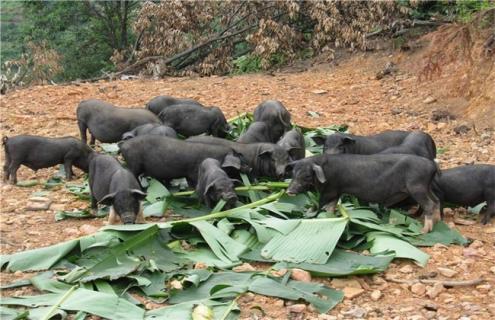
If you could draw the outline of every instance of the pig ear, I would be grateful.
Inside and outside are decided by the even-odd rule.
[[[288,151],[289,156],[292,158],[294,158],[296,152],[300,151],[301,149],[302,148],[295,147],[291,147]]]
[[[232,154],[227,154],[224,159],[223,163],[222,164],[222,168],[232,167],[236,169],[236,170],[240,170],[241,166],[241,162],[240,158]]]
[[[205,197],[209,194],[208,193],[214,190],[214,185],[215,181],[212,182],[206,186],[203,194]]]
[[[356,142],[355,139],[348,137],[343,137],[342,140],[343,144],[354,144]]]
[[[315,136],[311,138],[317,145],[323,145],[325,143],[326,137],[324,136]]]
[[[274,150],[266,149],[262,151],[261,151],[258,156],[260,157],[263,156],[271,156],[271,155],[273,151]]]
[[[233,181],[234,186],[239,186],[243,184],[241,180],[237,179],[231,179],[232,183]]]
[[[109,206],[113,204],[114,198],[116,194],[117,193],[110,193],[112,194],[108,194],[101,199],[98,203],[99,204],[105,205]]]
[[[315,173],[316,177],[320,183],[325,183],[326,181],[326,179],[321,166],[314,164],[313,164],[312,168]]]
[[[290,122],[291,121],[287,122],[283,119],[283,114],[281,110],[278,110],[278,118],[283,125],[287,130],[290,130],[291,126]]]
[[[139,200],[143,200],[147,195],[148,194],[138,189],[133,189],[132,188],[131,193],[135,198]]]
[[[285,170],[286,172],[291,171],[292,171],[294,167],[298,161],[293,161],[289,163],[286,166]]]

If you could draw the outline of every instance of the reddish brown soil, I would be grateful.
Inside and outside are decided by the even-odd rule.
[[[399,71],[380,80],[375,80],[375,75],[389,61],[403,60],[400,56],[356,55],[351,59],[336,66],[321,65],[301,73],[277,73],[273,75],[258,74],[232,77],[188,78],[173,78],[155,81],[149,80],[118,81],[76,85],[40,86],[11,92],[1,98],[1,135],[32,134],[51,136],[78,135],[75,113],[76,106],[82,99],[99,98],[123,107],[142,106],[155,95],[170,95],[197,99],[207,105],[219,105],[229,118],[245,111],[250,111],[264,99],[280,99],[291,112],[295,123],[307,126],[319,126],[346,123],[353,133],[368,134],[387,129],[423,130],[433,135],[438,147],[446,151],[438,156],[441,167],[446,168],[472,162],[495,164],[495,136],[492,131],[472,130],[460,136],[452,130],[463,123],[464,119],[435,122],[430,120],[433,109],[445,104],[445,95],[436,95],[441,79],[418,83],[416,74],[411,66],[399,67]],[[445,266],[458,272],[453,279],[472,279],[483,277],[487,281],[481,286],[445,289],[434,299],[412,293],[408,285],[379,280],[386,275],[359,278],[365,292],[352,300],[347,299],[329,313],[339,318],[353,317],[345,312],[357,306],[366,310],[366,319],[457,319],[464,316],[474,319],[489,319],[495,317],[495,220],[487,225],[456,226],[467,237],[481,241],[480,247],[466,251],[458,246],[429,248],[424,250],[433,256],[425,269],[406,261],[396,261],[385,273],[403,279],[414,279]],[[23,188],[2,184],[0,208],[1,253],[5,254],[49,245],[80,236],[79,226],[87,224],[99,227],[103,225],[104,219],[54,221],[54,210],[32,212],[25,209],[31,193],[44,190],[42,186]],[[308,308],[302,314],[289,314],[283,301],[267,297],[247,295],[239,300],[243,319],[325,319]],[[88,206],[87,202],[76,200],[74,196],[61,188],[48,194],[58,209],[82,209]],[[36,173],[24,167],[19,172],[19,180],[48,178],[55,172],[55,168],[41,170]],[[2,283],[8,283],[14,279],[30,277],[25,273],[8,274],[1,273]],[[383,295],[377,302],[369,298],[373,289],[380,290]],[[32,289],[4,290],[5,295],[22,294]],[[403,273],[398,270],[406,265],[412,265],[412,273]],[[425,303],[432,303],[437,311],[429,311],[424,308]],[[436,102],[428,105],[424,102],[427,97],[437,98]],[[315,111],[320,115],[317,119],[310,116],[307,111]],[[330,285],[330,279],[315,279],[325,283]],[[447,216],[447,222],[453,222],[453,214]],[[453,212],[457,218],[463,211],[457,210]],[[259,307],[264,311],[264,315],[254,307]],[[436,279],[444,278],[439,274]]]

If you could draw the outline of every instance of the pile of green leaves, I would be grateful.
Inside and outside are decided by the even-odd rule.
[[[0,267],[7,271],[40,271],[38,275],[2,288],[31,285],[43,293],[39,295],[5,298],[0,301],[2,319],[26,318],[35,319],[48,319],[55,315],[76,314],[74,319],[83,319],[90,314],[110,319],[234,319],[238,317],[237,298],[244,293],[248,292],[290,300],[301,300],[311,304],[318,312],[326,313],[343,299],[343,293],[319,283],[309,283],[292,280],[290,275],[292,268],[305,269],[314,276],[335,277],[383,272],[394,258],[411,259],[422,267],[427,263],[429,256],[416,247],[436,244],[466,244],[466,239],[443,223],[438,223],[431,233],[424,235],[420,233],[421,223],[397,210],[361,206],[356,199],[345,197],[339,202],[337,213],[317,212],[316,207],[318,195],[310,192],[289,198],[284,192],[289,182],[259,182],[254,184],[243,176],[244,185],[236,188],[239,199],[238,207],[225,211],[221,201],[212,211],[199,203],[193,191],[184,191],[180,181],[167,188],[155,179],[147,179],[147,195],[144,205],[145,216],[167,216],[166,222],[137,225],[113,225],[102,228],[98,233],[47,247],[1,256]],[[346,129],[333,127],[313,130],[302,128],[309,147],[318,152],[317,145],[310,140],[314,135]],[[235,272],[231,269],[246,262],[266,266],[264,271]],[[250,121],[249,114],[231,121],[237,131],[231,135],[238,136]],[[165,304],[160,309],[145,310],[139,297]],[[81,198],[87,198],[87,187],[71,185],[67,187]],[[290,270],[282,276],[272,271],[281,269]]]

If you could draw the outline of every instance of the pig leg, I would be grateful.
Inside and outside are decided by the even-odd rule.
[[[138,224],[142,224],[146,223],[143,213],[143,209],[141,205],[140,208],[140,209],[138,214],[137,214],[135,222]]]
[[[71,180],[73,175],[72,168],[72,159],[65,159],[64,162],[64,166],[66,178],[66,180]]]
[[[6,150],[5,153],[5,162],[3,168],[3,181],[6,182],[8,181],[10,174],[9,169],[11,162],[11,160],[9,155]]]
[[[481,222],[484,225],[488,224],[493,216],[495,216],[495,199],[492,199],[487,201],[487,206],[482,219]]]
[[[425,211],[425,219],[424,226],[422,230],[423,234],[432,231],[435,220],[440,219],[440,212],[439,208],[440,208],[439,200],[433,195],[428,193],[421,190],[417,190],[413,192],[412,191],[411,195],[419,204]]]
[[[95,136],[91,133],[91,136],[90,145],[93,146],[95,145],[96,140]]]
[[[118,223],[120,219],[116,213],[113,207],[114,206],[111,206],[109,215],[108,222],[109,225],[113,225]]]
[[[84,144],[87,144],[87,127],[85,123],[81,121],[78,121],[79,130],[80,130],[81,139]]]
[[[335,191],[327,190],[324,189],[320,194],[319,204],[319,208],[322,209],[326,210],[328,212],[334,212],[336,204],[339,198],[339,196]]]
[[[324,207],[321,208],[326,209],[324,210],[331,213],[335,212],[335,210],[338,200],[334,200],[330,202],[322,206]]]
[[[8,170],[10,175],[10,183],[12,184],[16,184],[17,182],[17,170],[19,169],[20,165],[20,163],[13,161],[12,161],[10,165]]]

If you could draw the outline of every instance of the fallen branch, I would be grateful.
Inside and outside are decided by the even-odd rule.
[[[470,286],[477,285],[482,283],[486,280],[482,278],[467,280],[443,280],[421,279],[399,279],[391,277],[386,277],[386,280],[392,282],[411,285],[416,283],[431,284],[435,284],[439,283],[446,287],[455,287]]]

